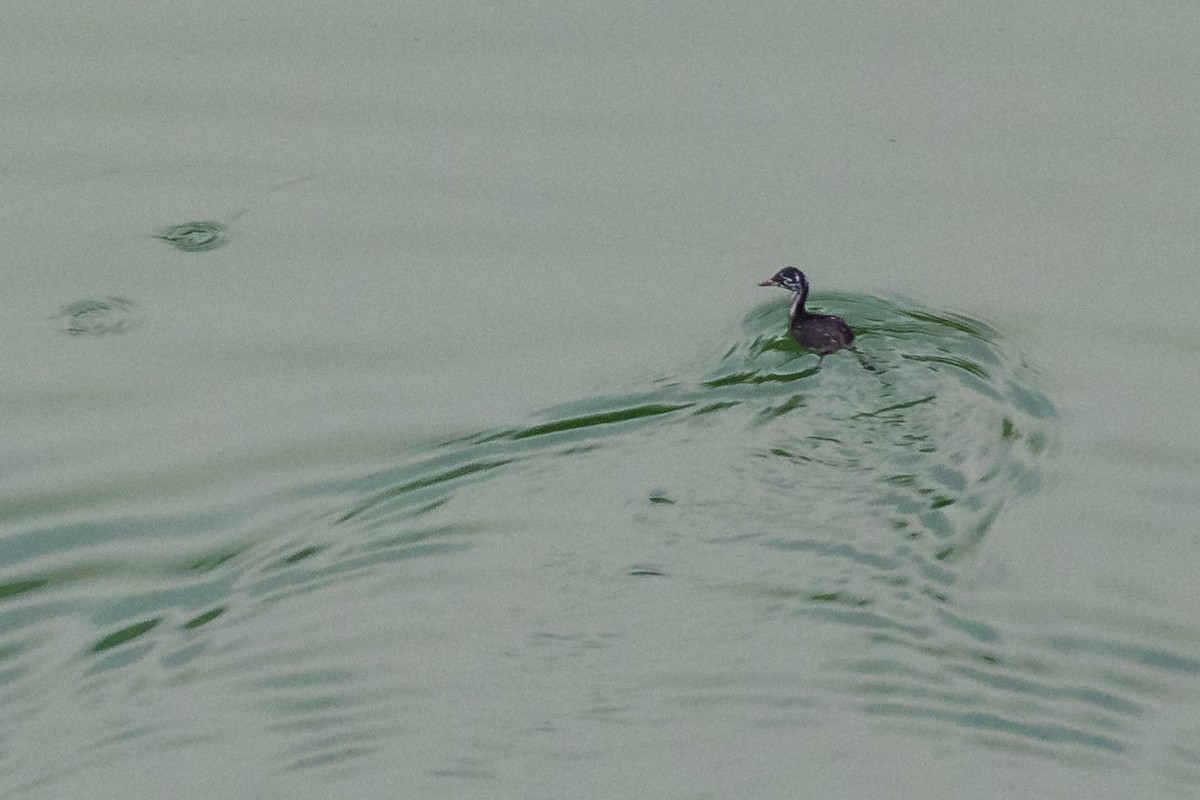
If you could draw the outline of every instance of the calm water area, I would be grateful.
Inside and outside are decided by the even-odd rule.
[[[602,3],[123,3],[5,4],[0,36],[0,263],[4,284],[0,345],[0,798],[1009,798],[1190,798],[1200,795],[1200,319],[1194,310],[1200,259],[1200,7],[1189,3]],[[807,271],[814,309],[846,317],[872,370],[844,351],[818,360],[787,337],[788,293],[756,285],[787,263]]]

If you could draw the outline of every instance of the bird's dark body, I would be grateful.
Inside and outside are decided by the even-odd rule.
[[[853,347],[854,332],[841,318],[830,315],[822,315],[806,313],[800,316],[793,316],[791,323],[791,334],[794,339],[805,347],[821,355],[829,354],[838,350]]]

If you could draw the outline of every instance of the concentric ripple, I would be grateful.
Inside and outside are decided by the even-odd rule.
[[[119,297],[105,297],[107,298],[82,300],[64,307],[57,316],[61,331],[74,336],[100,336],[126,332],[141,322],[141,316],[136,305],[132,301]]]
[[[193,221],[171,226],[155,234],[156,238],[162,239],[172,244],[175,248],[185,252],[202,252],[214,249],[225,243],[227,238],[224,232],[225,226],[219,222],[213,221]]]

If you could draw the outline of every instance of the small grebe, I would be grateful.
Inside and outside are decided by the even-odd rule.
[[[789,266],[782,269],[770,279],[761,282],[759,286],[777,286],[794,292],[790,315],[790,328],[792,337],[803,346],[819,355],[818,366],[826,355],[841,349],[853,349],[855,334],[843,319],[832,315],[814,314],[806,311],[805,304],[810,288],[805,274],[794,267]]]

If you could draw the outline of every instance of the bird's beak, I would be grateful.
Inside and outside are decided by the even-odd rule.
[[[778,286],[779,284],[773,279],[768,279],[759,283],[758,286]]]

